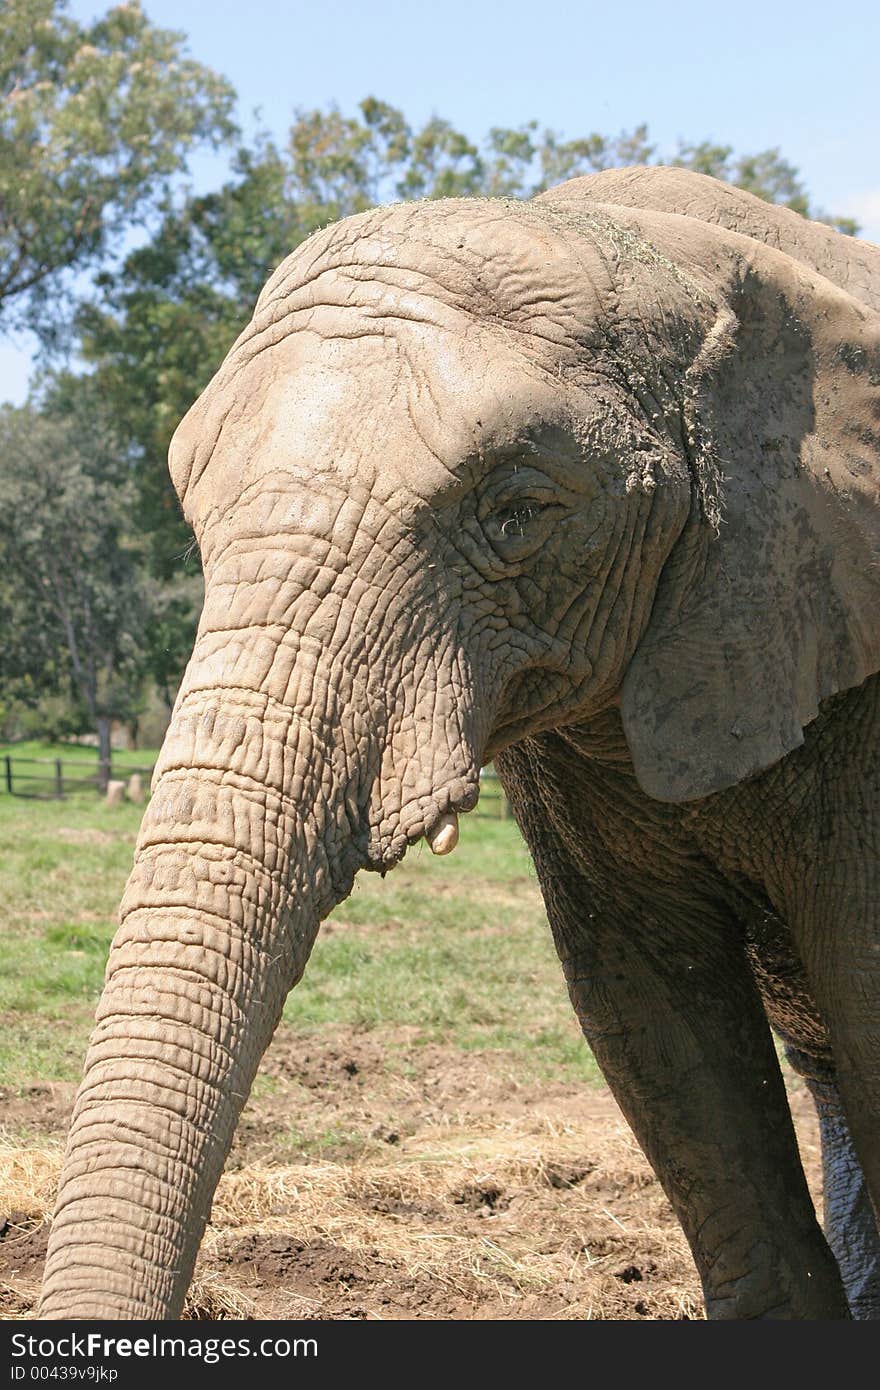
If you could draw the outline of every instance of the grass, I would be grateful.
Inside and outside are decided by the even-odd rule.
[[[0,795],[0,1083],[20,1085],[32,1080],[68,1080],[77,1077],[94,1010],[118,902],[129,868],[142,808],[127,804],[111,809],[92,792],[64,801],[35,801]]]
[[[301,1035],[329,1035],[335,1029],[379,1030],[384,1038],[404,1029],[407,1042],[389,1050],[389,1067],[405,1069],[407,1048],[437,1042],[467,1052],[503,1052],[525,1077],[595,1078],[597,1074],[568,1004],[533,871],[514,823],[475,814],[463,820],[460,846],[450,858],[437,859],[420,846],[385,880],[365,874],[322,930],[305,978],[288,1002],[283,1027]],[[91,793],[62,801],[35,801],[0,795],[0,1084],[18,1088],[37,1081],[77,1079],[102,981],[105,960],[142,810],[132,805],[109,807]]]

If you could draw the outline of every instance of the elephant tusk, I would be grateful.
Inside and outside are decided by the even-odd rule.
[[[440,856],[451,853],[457,845],[459,836],[458,825],[458,818],[456,812],[448,812],[441,816],[437,823],[426,835],[433,854]]]

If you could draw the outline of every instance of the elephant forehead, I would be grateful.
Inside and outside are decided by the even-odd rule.
[[[231,444],[238,468],[246,473],[273,454],[302,455],[310,473],[329,467],[362,475],[368,455],[396,480],[401,467],[423,495],[437,485],[436,471],[424,451],[447,467],[494,429],[507,439],[519,419],[535,413],[539,378],[547,406],[547,379],[560,380],[584,362],[584,350],[602,341],[613,278],[611,245],[552,223],[548,213],[503,200],[451,200],[379,210],[345,220],[310,238],[281,265],[262,292],[254,315],[206,392],[177,431],[168,462],[189,516],[192,491],[206,474],[220,475],[213,458]],[[411,432],[421,437],[422,453],[400,435],[391,406],[406,402]],[[234,496],[231,476],[220,491]]]
[[[314,319],[242,362],[233,376],[217,378],[180,427],[172,445],[171,466],[189,517],[199,529],[218,515],[229,517],[230,505],[262,507],[269,492],[285,493],[284,516],[311,531],[340,495],[359,493],[393,505],[399,515],[437,494],[472,482],[473,461],[495,447],[507,445],[538,425],[563,423],[568,407],[557,376],[529,360],[516,340],[489,325],[443,325],[410,318],[391,325],[328,310],[319,324]]]
[[[409,313],[408,295],[423,295],[435,313],[442,307],[456,310],[470,318],[500,322],[556,341],[581,339],[585,326],[597,318],[611,285],[608,247],[551,223],[546,212],[515,201],[467,199],[380,209],[346,219],[310,238],[283,262],[262,291],[252,323],[241,341],[264,332],[281,317],[325,302],[377,307],[392,315]]]

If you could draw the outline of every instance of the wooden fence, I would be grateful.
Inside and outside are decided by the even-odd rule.
[[[2,791],[8,794],[33,799],[62,799],[71,793],[93,789],[97,792],[105,788],[108,781],[113,779],[126,780],[135,773],[143,775],[147,787],[153,770],[152,766],[136,766],[128,763],[113,765],[112,756],[108,766],[88,762],[84,759],[34,758],[4,755],[2,761]]]
[[[69,794],[92,789],[99,792],[111,779],[126,780],[134,773],[141,774],[148,788],[154,766],[137,766],[127,763],[113,765],[113,759],[105,770],[97,763],[91,764],[83,760],[34,758],[3,755],[1,792],[21,797],[39,799],[63,799]],[[481,813],[506,820],[510,815],[510,808],[496,772],[488,768],[482,771],[479,809]]]

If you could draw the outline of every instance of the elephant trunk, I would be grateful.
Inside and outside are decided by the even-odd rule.
[[[238,1118],[291,986],[301,977],[321,918],[348,892],[358,863],[353,836],[339,833],[352,807],[315,734],[288,711],[274,733],[271,713],[240,691],[216,695],[202,691],[183,699],[166,742],[123,905],[72,1123],[49,1249],[40,1312],[46,1318],[164,1319],[179,1316],[211,1205]],[[343,847],[334,859],[326,847],[334,842]]]

